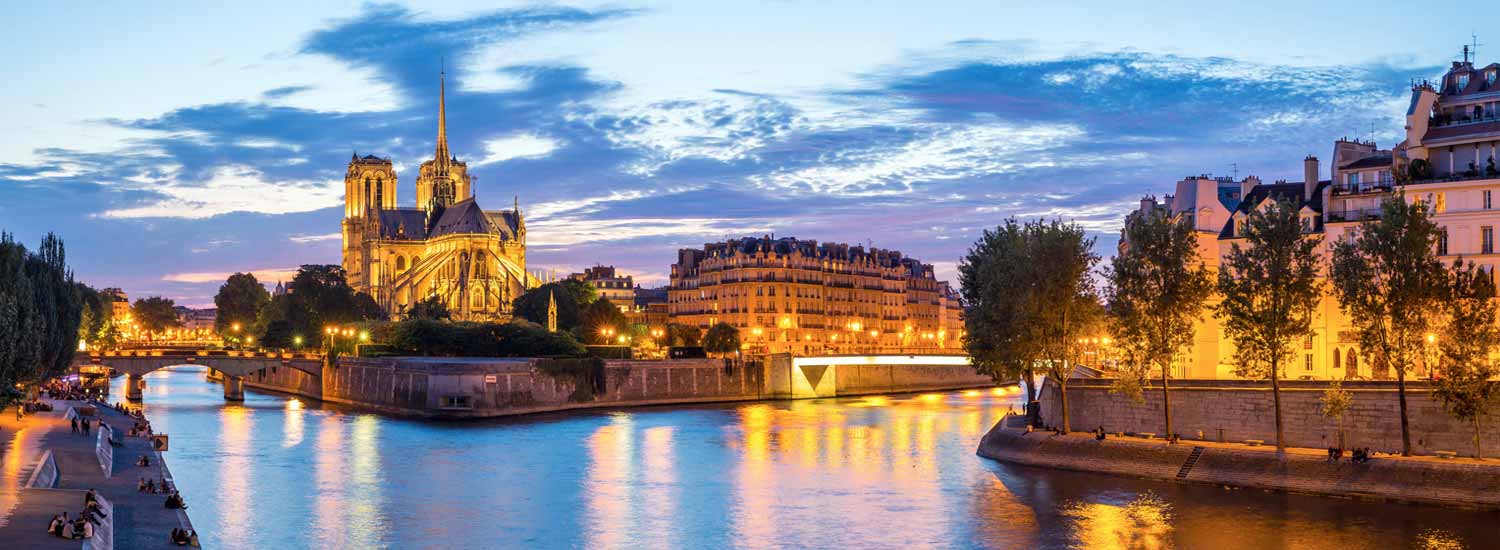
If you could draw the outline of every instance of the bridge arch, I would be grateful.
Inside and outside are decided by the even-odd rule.
[[[201,365],[222,373],[225,377],[225,399],[243,400],[241,385],[244,378],[266,369],[281,367],[292,368],[321,379],[323,360],[321,356],[306,354],[280,354],[211,350],[194,351],[172,350],[135,350],[133,351],[107,352],[98,354],[76,353],[73,363],[74,367],[91,365],[107,367],[118,373],[128,375],[130,382],[127,389],[127,398],[138,399],[140,395],[138,383],[145,374],[165,367],[179,365]]]

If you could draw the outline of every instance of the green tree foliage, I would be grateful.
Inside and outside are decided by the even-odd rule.
[[[1448,320],[1446,333],[1439,344],[1442,365],[1434,393],[1439,398],[1448,414],[1459,420],[1470,422],[1473,428],[1474,457],[1482,459],[1481,422],[1488,415],[1496,397],[1496,387],[1492,379],[1499,373],[1491,355],[1500,340],[1500,330],[1496,327],[1497,317],[1496,290],[1490,275],[1471,262],[1456,261],[1451,268],[1444,309]]]
[[[181,326],[173,300],[158,296],[137,299],[132,306],[132,314],[137,324],[145,331],[152,334],[159,333],[169,328],[175,328]]]
[[[1344,417],[1352,403],[1352,394],[1347,390],[1343,389],[1340,381],[1334,379],[1323,393],[1320,399],[1321,405],[1321,412],[1325,417],[1335,419],[1337,423],[1338,431],[1337,448],[1348,448],[1344,428]]]
[[[726,323],[721,322],[710,327],[703,339],[703,346],[708,353],[716,353],[722,356],[739,351],[741,344],[739,330],[733,326]]]
[[[215,331],[225,338],[239,336],[230,329],[238,324],[244,331],[255,325],[259,314],[271,300],[270,295],[252,273],[237,273],[229,276],[224,284],[220,286],[214,300],[216,308]]]
[[[1380,218],[1364,224],[1356,230],[1352,239],[1343,239],[1333,244],[1330,278],[1340,305],[1350,320],[1361,349],[1378,377],[1393,371],[1397,377],[1404,457],[1411,454],[1411,444],[1405,380],[1425,350],[1425,334],[1437,320],[1439,305],[1447,279],[1446,270],[1434,253],[1440,232],[1421,203],[1409,203],[1401,195],[1382,201]]]
[[[573,338],[564,332],[550,333],[542,326],[522,320],[505,323],[452,323],[426,319],[411,319],[391,324],[389,345],[403,354],[422,356],[529,357],[583,356],[587,350]]]
[[[591,344],[610,345],[618,343],[615,339],[621,335],[627,336],[631,335],[628,321],[620,309],[606,298],[599,298],[587,306],[581,317],[579,328],[583,339]]]
[[[1136,212],[1128,216],[1121,234],[1122,248],[1104,274],[1108,282],[1105,291],[1115,342],[1123,357],[1115,384],[1118,391],[1139,400],[1144,380],[1154,368],[1160,371],[1166,434],[1173,433],[1170,403],[1170,368],[1173,357],[1192,344],[1196,324],[1214,287],[1213,277],[1199,258],[1196,235],[1189,216],[1170,218],[1165,211]]]
[[[1046,376],[1058,386],[1063,417],[1060,428],[1064,434],[1070,432],[1070,415],[1067,396],[1067,383],[1084,350],[1083,338],[1096,334],[1103,317],[1103,310],[1093,286],[1092,270],[1100,258],[1092,252],[1094,240],[1085,236],[1084,230],[1075,224],[1052,220],[1029,222],[1025,227],[1028,267],[1022,271],[1026,276],[1026,303],[1032,304],[1029,327],[1030,337],[1037,342],[1035,348],[1040,351],[1038,358]]]
[[[996,229],[984,233],[961,263],[959,270],[967,310],[965,346],[974,359],[975,369],[1001,382],[1020,378],[1027,383],[1029,402],[1036,400],[1035,375],[1039,369],[1059,387],[1062,411],[1062,430],[1070,429],[1070,416],[1067,399],[1067,381],[1083,350],[1081,340],[1099,330],[1103,312],[1092,283],[1092,271],[1099,258],[1092,253],[1093,242],[1077,224],[1038,220],[1021,224],[1012,218]],[[1037,421],[1035,406],[1027,406],[1033,421]]]
[[[1026,302],[1027,253],[1025,230],[1016,219],[1008,219],[994,230],[985,230],[980,238],[970,249],[959,265],[960,288],[965,306],[965,327],[964,346],[977,372],[988,375],[998,383],[1021,379],[1027,388],[1028,415],[1033,423],[1037,421],[1035,375],[1036,357],[1040,354],[1028,325],[1032,305]]]
[[[1237,344],[1234,357],[1238,375],[1246,378],[1270,380],[1275,414],[1276,441],[1278,452],[1285,449],[1283,421],[1279,388],[1284,371],[1295,355],[1293,345],[1313,335],[1312,322],[1314,310],[1321,296],[1321,283],[1318,278],[1318,248],[1322,238],[1304,232],[1298,204],[1277,198],[1250,212],[1243,227],[1244,247],[1235,242],[1219,273],[1218,289],[1223,297],[1216,313],[1224,322],[1225,333]]]
[[[259,339],[255,342],[259,347],[285,350],[293,347],[295,337],[291,323],[284,320],[275,320],[268,324]]]
[[[82,283],[75,283],[75,291],[82,307],[78,338],[87,343],[89,349],[106,349],[114,347],[116,334],[113,329],[112,314],[112,298]]]
[[[292,338],[300,336],[307,340],[316,341],[324,338],[324,327],[332,325],[345,326],[358,322],[382,319],[386,316],[368,294],[355,292],[346,282],[344,269],[335,265],[303,265],[289,285],[287,293],[273,298],[262,309],[254,328],[262,342],[268,336],[267,331],[275,321],[284,321],[290,325]]]
[[[418,302],[406,309],[403,313],[404,319],[414,319],[447,320],[451,319],[451,313],[446,304],[437,296],[431,296],[426,299]]]
[[[529,290],[514,300],[513,305],[514,315],[543,326],[547,324],[549,296],[555,295],[558,312],[558,322],[557,327],[559,331],[570,331],[579,326],[582,312],[597,299],[597,290],[589,283],[573,279],[566,279],[561,281],[545,284]]]
[[[30,253],[7,233],[0,233],[0,388],[9,388],[18,382],[36,382],[66,373],[78,344],[79,329],[83,315],[83,300],[66,265],[63,241],[50,233],[44,237],[37,253]]]
[[[666,338],[668,346],[678,346],[691,347],[701,345],[702,332],[698,327],[676,323],[669,323],[666,328]]]

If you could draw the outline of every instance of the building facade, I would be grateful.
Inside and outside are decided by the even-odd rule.
[[[1414,84],[1405,118],[1405,139],[1390,149],[1381,149],[1372,141],[1342,139],[1335,141],[1327,180],[1316,156],[1303,159],[1303,181],[1265,184],[1253,176],[1241,181],[1203,177],[1185,179],[1162,202],[1143,198],[1139,212],[1166,212],[1173,216],[1193,216],[1201,259],[1215,274],[1236,243],[1243,243],[1239,227],[1252,210],[1265,207],[1269,198],[1292,200],[1300,206],[1306,234],[1322,237],[1319,253],[1325,293],[1315,308],[1312,337],[1297,344],[1296,357],[1282,375],[1289,379],[1390,379],[1395,373],[1373,369],[1368,356],[1359,348],[1353,328],[1326,281],[1331,243],[1350,238],[1362,223],[1378,218],[1381,201],[1398,195],[1426,206],[1443,233],[1435,252],[1445,264],[1460,258],[1474,262],[1492,274],[1500,259],[1495,250],[1495,229],[1500,226],[1500,209],[1494,199],[1500,192],[1500,172],[1495,165],[1500,144],[1500,87],[1496,83],[1500,64],[1477,67],[1468,60],[1455,62],[1439,82]],[[1182,352],[1172,366],[1174,377],[1234,379],[1234,346],[1212,314],[1213,298],[1198,322],[1193,345]],[[1420,378],[1431,374],[1420,365],[1414,375]]]
[[[632,276],[618,274],[614,266],[605,266],[600,265],[588,268],[584,272],[571,274],[570,278],[591,284],[597,291],[599,297],[607,299],[624,313],[628,313],[633,310],[636,298],[636,289]]]
[[[701,249],[682,249],[672,268],[667,307],[671,322],[707,329],[721,321],[738,328],[745,351],[752,353],[790,353],[797,356],[866,353],[960,353],[963,331],[962,312],[957,293],[946,283],[935,279],[932,266],[904,256],[898,251],[767,236],[707,244]]]
[[[398,207],[397,174],[390,158],[353,155],[345,174],[345,215],[342,223],[343,265],[352,288],[371,295],[392,317],[419,301],[438,296],[457,320],[505,319],[509,317],[512,300],[536,282],[526,271],[525,221],[517,200],[511,210],[483,210],[473,196],[473,177],[467,173],[467,166],[448,150],[444,85],[440,77],[440,98],[435,157],[421,164],[416,179],[416,207]]]

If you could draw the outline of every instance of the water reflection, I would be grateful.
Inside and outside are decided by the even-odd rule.
[[[153,374],[145,402],[155,424],[174,436],[167,457],[209,547],[380,548],[524,547],[529,548],[744,548],[931,547],[954,548],[1463,548],[1488,542],[1497,515],[1201,487],[1009,466],[977,458],[973,451],[980,436],[1016,403],[1019,391],[985,391],[546,415],[489,422],[431,423],[376,416],[250,391],[242,405],[226,405],[219,387],[202,379],[201,370]]]

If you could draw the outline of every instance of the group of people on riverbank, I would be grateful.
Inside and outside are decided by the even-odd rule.
[[[78,384],[65,382],[61,380],[52,380],[42,385],[40,389],[43,395],[58,400],[67,400],[86,401],[91,399],[88,393]]]
[[[1367,446],[1363,448],[1356,448],[1351,451],[1351,462],[1355,464],[1361,464],[1368,463],[1374,454]],[[1343,448],[1328,447],[1328,462],[1333,463],[1337,463],[1343,458],[1344,452]]]
[[[54,517],[48,525],[48,533],[66,539],[83,539],[92,538],[95,533],[96,526],[102,525],[102,520],[107,517],[100,504],[95,490],[91,488],[86,492],[83,510],[78,515],[76,519],[71,519],[66,511]]]
[[[173,543],[179,546],[185,546],[200,547],[199,540],[195,530],[174,528],[173,529],[170,536]]]
[[[164,478],[159,481],[153,477],[143,477],[138,479],[138,492],[144,493],[155,494],[174,492],[174,490]]]

